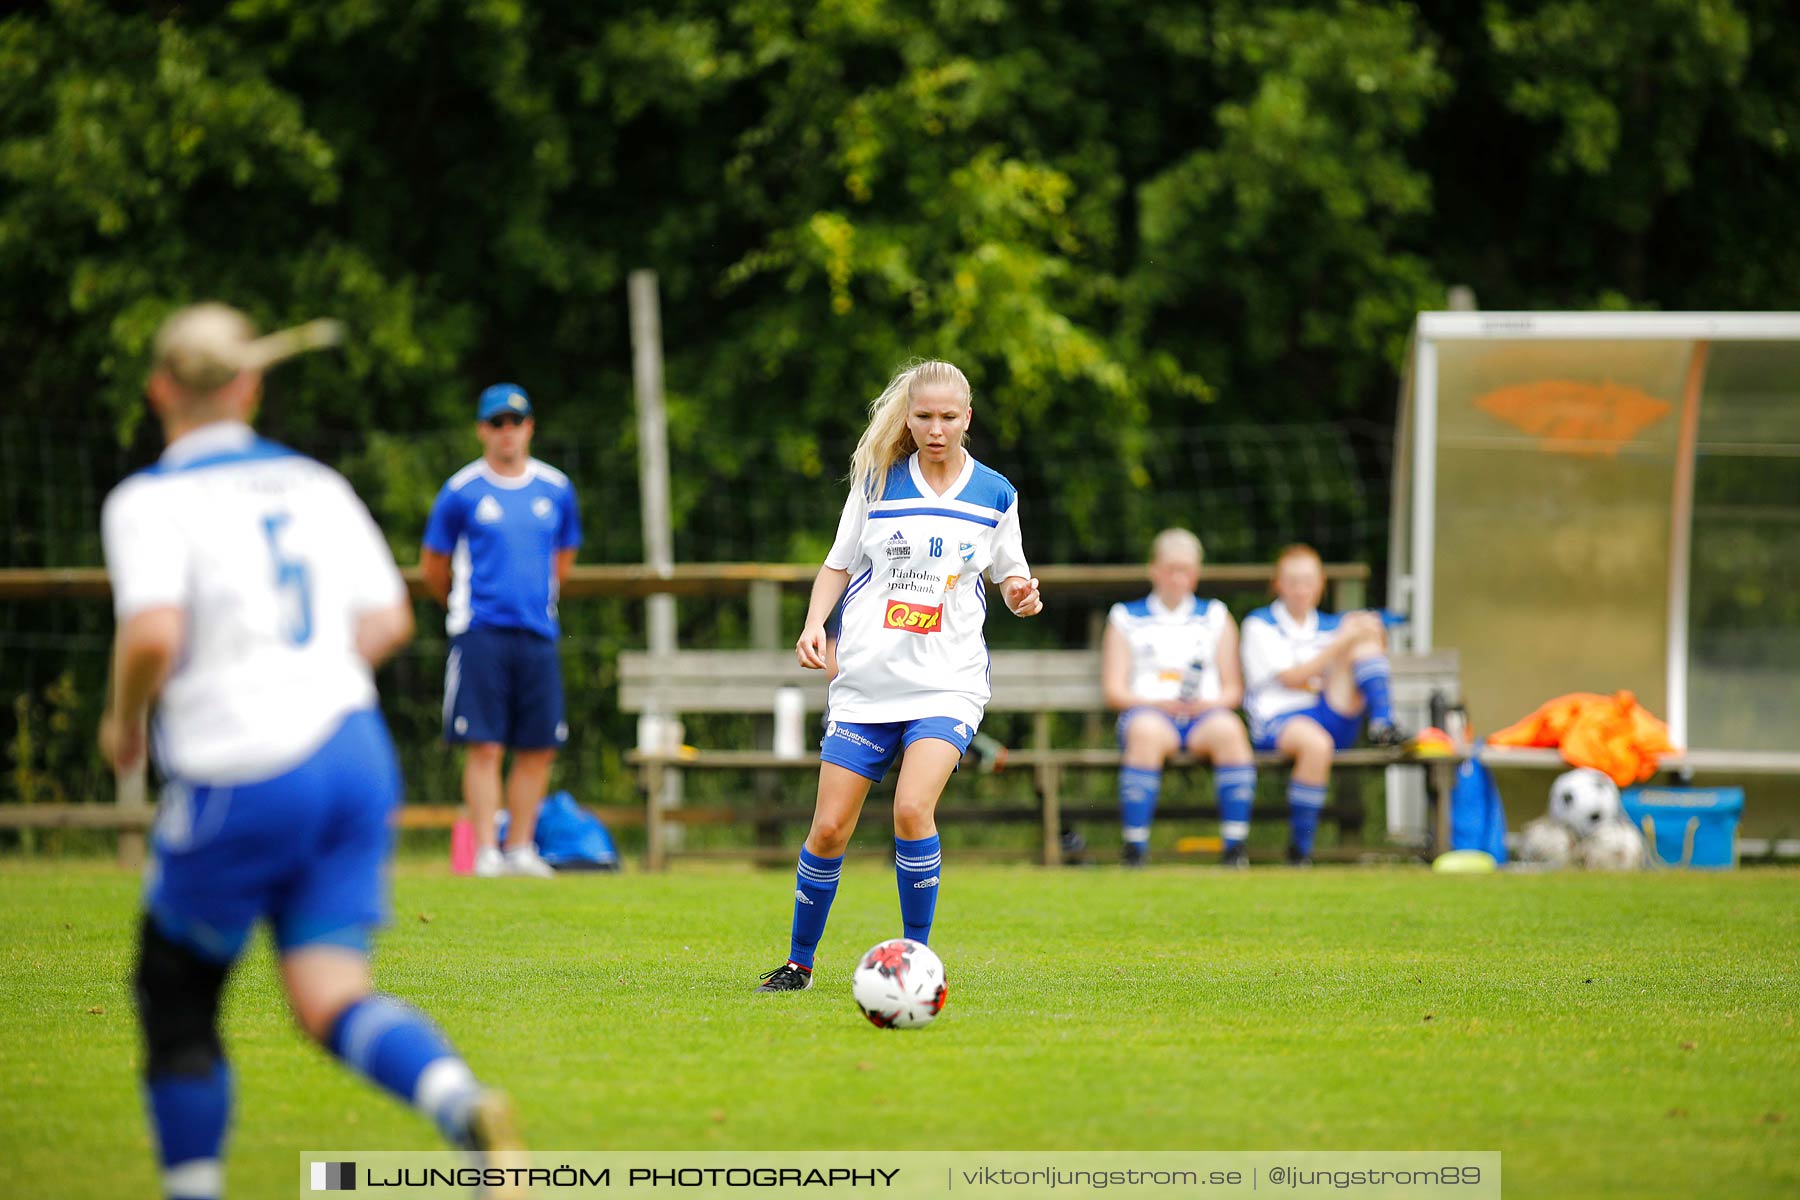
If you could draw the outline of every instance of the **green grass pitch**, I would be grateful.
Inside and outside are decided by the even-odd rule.
[[[484,1077],[513,1091],[535,1144],[556,1149],[1124,1149],[1501,1150],[1508,1196],[1800,1196],[1800,872],[1440,877],[1414,869],[1059,871],[960,864],[950,856],[936,937],[952,985],[944,1017],[922,1033],[878,1031],[861,1020],[848,997],[851,956],[898,929],[893,877],[868,864],[848,869],[810,993],[754,997],[755,976],[783,955],[792,877],[782,872],[686,865],[664,876],[566,877],[553,882],[456,880],[432,863],[397,868],[395,922],[378,947],[378,982],[430,1011]],[[136,1079],[137,1043],[129,992],[137,878],[102,864],[0,866],[0,1195],[154,1195],[155,1178]],[[227,1187],[236,1197],[288,1194],[302,1148],[437,1149],[430,1127],[339,1069],[292,1030],[260,941],[229,993],[225,1028],[239,1087]]]

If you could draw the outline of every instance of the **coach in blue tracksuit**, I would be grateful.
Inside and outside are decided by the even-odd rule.
[[[446,741],[465,746],[463,789],[477,835],[476,875],[553,875],[533,847],[536,814],[556,752],[567,737],[558,649],[557,599],[581,538],[575,493],[566,475],[529,455],[534,426],[530,399],[519,386],[501,382],[480,393],[476,424],[484,455],[453,475],[439,492],[428,519],[421,556],[422,572],[435,597],[448,608],[447,631],[451,639],[443,704]],[[496,817],[502,793],[502,754],[513,750],[512,768],[504,786],[511,821],[504,853],[497,844]]]

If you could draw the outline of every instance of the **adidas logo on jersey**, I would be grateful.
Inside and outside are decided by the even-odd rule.
[[[894,560],[911,557],[912,549],[900,531],[896,531],[886,543],[886,552],[890,560]]]
[[[485,524],[491,524],[500,521],[503,516],[503,510],[492,495],[482,497],[474,510],[474,519],[478,522]]]

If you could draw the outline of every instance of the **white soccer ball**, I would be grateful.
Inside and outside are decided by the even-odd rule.
[[[1522,831],[1518,853],[1521,861],[1556,868],[1567,866],[1573,861],[1579,842],[1577,835],[1570,827],[1551,817],[1540,817],[1527,824]]]
[[[1589,869],[1621,871],[1642,869],[1646,863],[1646,848],[1641,834],[1624,820],[1615,820],[1599,827],[1580,843],[1580,859],[1583,866]]]
[[[1549,815],[1571,828],[1580,836],[1585,837],[1604,825],[1619,820],[1622,812],[1619,790],[1611,778],[1602,772],[1591,768],[1578,768],[1558,776],[1552,783],[1549,799]]]
[[[877,944],[863,955],[852,977],[853,998],[868,1021],[881,1028],[918,1028],[929,1024],[944,1007],[947,993],[944,967],[938,956],[923,943],[904,938],[894,938]]]

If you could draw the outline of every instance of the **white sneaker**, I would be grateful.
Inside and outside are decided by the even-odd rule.
[[[533,846],[528,845],[506,849],[504,853],[506,874],[546,879],[554,878],[556,871],[540,857]]]
[[[506,873],[506,863],[501,851],[496,846],[479,849],[475,859],[473,873],[479,877],[497,877]]]

